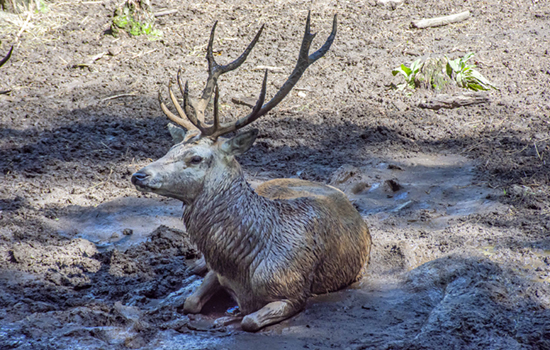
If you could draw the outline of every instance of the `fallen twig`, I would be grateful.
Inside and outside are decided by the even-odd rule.
[[[169,10],[160,11],[153,14],[155,15],[153,16],[158,17],[168,15],[175,13],[179,12],[178,11],[177,9],[171,9]]]
[[[232,102],[239,105],[243,105],[252,108],[255,106],[256,101],[254,98],[250,98],[239,96],[234,96],[236,97],[232,97]]]
[[[150,50],[146,52],[142,52],[135,54],[130,58],[133,59],[134,59],[141,56],[149,54],[153,52],[157,51],[156,47],[155,49]]]
[[[74,68],[81,67],[87,67],[91,66],[94,62],[98,60],[107,54],[109,53],[107,52],[103,52],[101,53],[91,57],[88,61],[89,62],[76,64],[72,67]]]
[[[490,102],[489,97],[484,94],[464,94],[462,95],[451,96],[447,95],[440,95],[435,97],[428,101],[422,102],[418,104],[419,107],[437,110],[443,108],[454,108],[469,105],[486,103]]]
[[[97,187],[105,185],[106,183],[110,181],[110,178],[113,172],[113,168],[110,168],[110,172],[106,180],[100,182],[95,184],[92,186],[87,188],[87,190],[93,189]]]
[[[17,41],[23,32],[27,29],[27,25],[29,24],[31,17],[32,13],[30,12],[29,12],[25,21],[21,27],[20,31],[17,33],[16,37],[16,41]]]
[[[108,97],[101,99],[100,103],[101,102],[104,102],[110,100],[119,98],[124,97],[134,96],[138,93],[136,92],[130,92],[132,93],[127,93],[119,94]]]
[[[412,21],[412,27],[423,29],[421,28],[434,27],[441,26],[453,23],[464,21],[470,17],[470,11],[465,11],[460,13],[452,15],[440,17],[435,18]]]

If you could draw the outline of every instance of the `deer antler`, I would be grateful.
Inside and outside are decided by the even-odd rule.
[[[10,58],[13,50],[13,45],[10,49],[10,50],[6,56],[0,60],[0,67],[4,65]]]
[[[189,98],[188,82],[183,87],[180,78],[181,69],[177,77],[179,87],[184,99],[183,108],[178,104],[169,84],[170,97],[177,110],[179,117],[170,112],[163,102],[159,91],[159,99],[162,109],[171,120],[187,129],[197,129],[201,132],[201,136],[215,139],[220,136],[239,129],[251,123],[267,113],[286,97],[299,80],[307,68],[325,54],[333,43],[337,29],[337,16],[334,15],[332,31],[323,46],[313,54],[309,55],[310,46],[316,34],[310,34],[310,11],[306,22],[305,31],[296,66],[286,81],[271,100],[264,105],[266,91],[267,69],[265,72],[259,97],[253,109],[248,115],[233,122],[220,124],[219,118],[218,101],[219,96],[217,84],[217,80],[220,75],[238,68],[245,60],[257,41],[264,27],[263,25],[241,56],[232,62],[224,66],[220,66],[215,62],[212,48],[217,21],[213,26],[208,45],[207,52],[208,70],[209,74],[206,85],[198,102],[192,103]],[[205,122],[205,110],[214,91],[214,123],[208,126]]]

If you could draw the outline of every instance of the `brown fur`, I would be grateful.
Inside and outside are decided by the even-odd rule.
[[[221,286],[229,291],[238,302],[241,312],[246,316],[243,320],[243,329],[254,330],[289,317],[299,311],[312,293],[323,293],[338,290],[355,281],[368,260],[371,243],[369,231],[361,216],[341,191],[327,185],[296,179],[278,179],[264,183],[254,191],[245,180],[241,169],[233,155],[247,151],[256,135],[248,136],[244,146],[233,139],[214,143],[210,140],[188,141],[176,146],[164,157],[139,172],[151,174],[149,182],[155,184],[155,188],[147,188],[147,182],[135,183],[138,188],[182,199],[186,204],[183,217],[189,234],[202,253],[210,270],[202,286],[186,301],[184,312],[198,313],[206,302]],[[199,167],[183,164],[179,176],[186,175],[179,181],[190,182],[181,187],[188,191],[179,197],[173,190],[160,188],[156,179],[171,175],[163,173],[165,166],[174,166],[179,158],[184,163],[198,153],[205,159]],[[176,186],[166,181],[168,186]]]
[[[178,112],[179,117],[172,113],[161,100],[161,108],[171,120],[187,129],[188,133],[173,127],[169,131],[180,143],[172,148],[167,155],[134,174],[131,179],[138,189],[180,199],[186,204],[183,217],[190,236],[202,252],[209,271],[198,289],[185,301],[184,313],[198,313],[209,299],[221,288],[228,290],[237,301],[244,316],[241,325],[244,330],[254,331],[292,316],[304,307],[306,300],[311,294],[334,291],[354,282],[369,258],[371,239],[366,225],[359,214],[341,191],[326,185],[300,180],[280,179],[267,182],[254,191],[246,182],[241,169],[234,157],[247,151],[252,145],[257,135],[257,129],[243,132],[228,140],[219,137],[242,128],[270,111],[291,91],[306,69],[329,50],[337,31],[337,19],[335,14],[332,30],[324,45],[310,56],[309,49],[315,35],[310,33],[310,14],[308,14],[304,35],[295,68],[273,98],[265,104],[267,74],[266,70],[258,102],[249,114],[233,122],[219,123],[217,80],[219,76],[236,68],[243,63],[262,32],[263,26],[242,55],[229,64],[221,66],[215,62],[212,48],[216,23],[213,27],[207,49],[208,77],[201,97],[195,102],[189,98],[187,82],[184,88],[178,75],[179,86],[185,100],[182,107],[170,89],[170,97]],[[213,94],[213,124],[205,124],[205,110]]]

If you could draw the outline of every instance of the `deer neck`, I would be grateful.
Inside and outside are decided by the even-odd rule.
[[[224,172],[219,176],[212,176],[204,187],[203,191],[193,202],[185,207],[183,218],[188,232],[191,238],[205,257],[206,261],[213,270],[225,276],[242,279],[247,277],[251,265],[264,245],[269,239],[270,231],[265,228],[271,226],[270,211],[271,201],[256,194],[246,181],[240,167],[237,163],[229,172]]]

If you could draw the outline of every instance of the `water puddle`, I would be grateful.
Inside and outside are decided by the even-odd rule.
[[[159,226],[163,225],[182,230],[183,224],[181,219],[182,205],[181,201],[161,198],[146,198],[124,197],[97,206],[93,208],[83,208],[70,215],[60,218],[56,224],[59,233],[86,239],[94,243],[99,249],[114,246],[120,249],[125,249],[134,244],[138,244],[146,240],[149,235]]]

